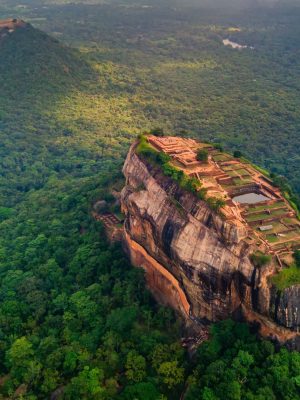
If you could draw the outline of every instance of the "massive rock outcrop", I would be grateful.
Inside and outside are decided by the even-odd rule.
[[[128,154],[123,171],[126,178],[126,185],[123,190],[121,200],[125,217],[125,243],[133,264],[145,268],[148,285],[158,300],[169,305],[178,310],[189,320],[207,322],[216,321],[230,317],[243,318],[259,324],[264,335],[276,338],[281,342],[289,340],[297,342],[298,337],[296,332],[299,326],[298,304],[300,307],[299,292],[300,288],[292,288],[279,295],[269,283],[268,277],[275,272],[277,265],[273,262],[264,268],[257,269],[251,261],[251,254],[256,250],[255,245],[246,240],[248,233],[246,228],[235,224],[211,210],[207,203],[198,199],[191,193],[184,191],[171,179],[163,175],[159,168],[155,167],[137,154],[133,145]]]

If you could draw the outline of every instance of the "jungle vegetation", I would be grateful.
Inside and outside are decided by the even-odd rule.
[[[74,141],[78,141],[84,131],[89,138],[84,144],[94,149],[104,147],[104,154],[124,156],[128,137],[155,127],[162,127],[166,133],[189,135],[212,142],[220,143],[230,151],[238,150],[255,163],[265,167],[273,173],[286,176],[295,190],[300,191],[299,160],[297,145],[300,119],[299,110],[299,6],[291,1],[273,8],[255,7],[240,11],[239,1],[234,2],[236,8],[216,9],[197,6],[184,7],[172,0],[161,2],[151,0],[148,8],[142,0],[126,5],[120,1],[111,1],[104,5],[98,0],[91,0],[77,4],[63,4],[70,2],[59,0],[47,1],[27,0],[20,5],[16,0],[2,0],[0,7],[0,17],[20,16],[57,39],[76,48],[93,70],[85,72],[86,86],[84,90],[68,89],[59,96],[45,84],[37,87],[35,107],[44,121],[50,116],[68,131],[72,132]],[[224,38],[253,47],[239,51],[222,44]],[[3,122],[10,118],[11,112],[9,104],[0,106]],[[18,99],[20,94],[13,79],[7,82],[11,88],[10,94]],[[18,112],[32,110],[32,103],[23,103]],[[29,127],[37,128],[37,118],[28,122]],[[111,148],[120,143],[125,144],[112,153]]]
[[[258,340],[247,326],[229,321],[213,326],[210,341],[200,347],[192,361],[181,346],[182,324],[170,309],[158,306],[146,289],[142,272],[130,266],[120,247],[107,242],[102,225],[91,218],[91,206],[99,199],[109,200],[108,189],[120,190],[122,185],[121,166],[130,143],[138,133],[152,129],[218,143],[225,149],[240,151],[253,162],[271,170],[282,185],[285,176],[295,191],[300,192],[298,137],[300,124],[299,105],[299,7],[293,6],[243,10],[235,9],[218,10],[194,6],[182,8],[179,1],[154,1],[149,8],[142,2],[94,1],[36,0],[2,0],[0,6],[0,18],[20,16],[50,36],[30,27],[21,34],[16,32],[0,44],[0,398],[47,399],[54,393],[64,399],[109,399],[168,400],[179,399],[184,392],[187,400],[296,399],[300,397],[300,361],[298,353],[276,348],[270,342]],[[255,48],[239,51],[223,46],[222,39],[227,37]]]

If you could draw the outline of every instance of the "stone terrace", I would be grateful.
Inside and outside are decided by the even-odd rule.
[[[283,197],[279,189],[273,186],[272,181],[249,163],[235,158],[228,154],[219,151],[209,144],[200,143],[192,139],[176,137],[164,137],[148,136],[149,143],[158,150],[168,154],[172,159],[172,164],[185,172],[188,176],[196,177],[207,190],[207,195],[225,199],[226,204],[222,211],[228,221],[237,225],[243,224],[248,227],[250,242],[261,243],[262,248],[267,248],[270,253],[278,256],[279,262],[290,255],[293,250],[300,248],[300,223],[295,212],[288,202]],[[235,200],[237,196],[249,195],[249,193],[267,197],[266,201],[259,201],[253,204],[245,202],[241,203]],[[209,155],[208,162],[198,162],[196,155],[199,148],[207,149]]]

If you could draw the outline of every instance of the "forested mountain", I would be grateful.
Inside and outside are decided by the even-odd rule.
[[[298,140],[299,124],[299,12],[297,8],[245,13],[177,8],[170,2],[157,2],[152,6],[101,4],[99,0],[74,5],[64,1],[8,1],[0,3],[0,18],[21,17],[31,24],[7,36],[0,44],[0,354],[1,369],[0,390],[2,398],[45,399],[56,393],[54,398],[73,399],[137,399],[142,400],[179,399],[184,392],[187,399],[215,400],[230,399],[299,399],[300,354],[276,349],[270,342],[259,342],[246,326],[227,322],[212,329],[213,340],[201,347],[192,363],[180,343],[181,323],[170,310],[157,305],[146,290],[141,272],[131,267],[120,248],[107,242],[101,224],[91,218],[92,205],[98,199],[114,202],[109,192],[122,188],[121,166],[130,143],[139,132],[159,126],[174,134],[189,135],[219,142],[232,150],[239,149],[257,163],[289,177],[298,192],[300,187]],[[222,39],[227,37],[255,48],[239,51],[223,46]]]
[[[60,1],[47,3],[42,6],[32,0],[21,8],[8,2],[0,7],[3,16],[9,16],[13,12],[27,18],[36,26],[50,33],[57,38],[79,48],[86,61],[90,62],[97,77],[89,87],[78,96],[74,94],[60,99],[59,108],[64,108],[64,116],[59,116],[72,132],[84,129],[104,143],[103,135],[121,135],[119,140],[153,126],[160,126],[174,134],[185,132],[200,139],[219,142],[231,149],[239,149],[256,163],[266,167],[275,173],[287,176],[296,190],[300,191],[299,156],[296,145],[299,131],[299,21],[300,9],[296,2],[280,2],[271,7],[255,6],[243,8],[228,7],[206,8],[201,0],[188,7],[179,5],[172,1],[142,3],[102,5],[96,2],[89,4],[64,4]],[[240,51],[223,45],[222,40],[227,38],[250,47]],[[84,117],[74,119],[74,107]]]
[[[86,83],[90,78],[90,69],[74,51],[28,25],[16,29],[3,39],[0,49],[5,58],[0,58],[6,89],[0,95],[6,111],[1,126],[1,157],[0,168],[1,182],[0,231],[0,322],[1,330],[0,347],[1,369],[0,398],[44,399],[53,394],[54,398],[79,399],[106,399],[117,398],[122,390],[126,399],[132,398],[131,392],[149,393],[148,399],[157,398],[160,392],[171,391],[175,388],[163,383],[165,372],[158,378],[158,372],[151,367],[153,352],[171,348],[172,361],[178,365],[179,377],[178,383],[182,382],[185,354],[179,343],[180,322],[175,320],[171,311],[155,304],[145,288],[141,271],[131,268],[119,245],[108,245],[100,223],[96,223],[91,216],[91,204],[100,198],[110,200],[109,187],[120,191],[120,168],[106,162],[109,173],[103,171],[101,154],[93,153],[72,141],[72,132],[62,128],[64,124],[55,119],[50,107],[63,95],[67,96],[86,89]],[[16,95],[19,89],[25,90],[25,94]],[[83,72],[89,73],[83,80]],[[165,359],[157,363],[158,368]]]
[[[29,24],[24,23],[20,26],[16,24],[16,28],[12,32],[5,34],[5,30],[3,30],[3,36],[0,41],[0,79],[1,93],[0,100],[2,121],[5,117],[5,115],[10,113],[17,108],[21,111],[21,106],[25,109],[35,107],[41,103],[46,105],[50,95],[53,101],[61,94],[66,95],[70,90],[81,87],[84,80],[89,78],[92,70],[84,60],[80,56],[79,52],[68,48],[46,34],[34,28]]]
[[[61,127],[57,130],[57,124],[50,115],[50,106],[55,104],[61,98],[85,88],[85,83],[94,76],[91,67],[80,56],[78,52],[67,47],[28,24],[16,27],[11,33],[4,34],[0,42],[0,128],[2,132],[2,136],[0,153],[2,166],[5,170],[5,176],[2,176],[1,204],[9,207],[15,204],[21,195],[33,188],[41,188],[51,174],[57,172],[62,168],[60,160],[63,150],[63,144],[56,146],[55,141],[58,135],[66,137],[71,133],[66,129],[61,132]]]

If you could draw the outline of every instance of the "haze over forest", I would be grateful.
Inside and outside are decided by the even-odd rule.
[[[131,266],[119,243],[111,244],[107,239],[103,225],[93,218],[94,204],[100,201],[106,211],[123,220],[117,195],[124,185],[122,167],[130,145],[143,132],[156,131],[211,143],[231,153],[237,152],[256,165],[281,188],[298,213],[300,205],[300,164],[299,141],[300,119],[300,4],[297,0],[0,0],[0,19],[20,18],[29,24],[10,33],[0,31],[0,398],[44,399],[131,400],[295,400],[300,398],[300,352],[281,349],[270,341],[260,339],[252,327],[229,320],[211,327],[210,340],[200,346],[192,359],[180,341],[188,335],[180,317],[169,308],[158,304],[146,288],[143,272]],[[274,290],[280,292],[300,283],[300,270],[296,263],[277,276]]]

